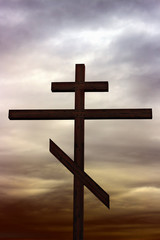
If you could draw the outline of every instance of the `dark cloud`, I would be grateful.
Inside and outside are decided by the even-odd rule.
[[[158,240],[157,235],[158,237],[159,231],[155,233],[155,229],[158,224],[157,225],[158,219],[157,220],[158,214],[157,215],[154,220],[150,218],[153,215],[140,213],[139,214],[135,214],[131,215],[128,214],[124,215],[115,215],[115,217],[111,219],[110,217],[102,219],[99,219],[99,222],[94,220],[89,222],[88,220],[87,225],[87,229],[86,233],[87,239],[92,239],[97,240],[101,237],[100,236],[104,238],[108,238],[112,240],[125,239],[135,239],[144,238],[148,240],[152,240],[153,239]]]
[[[101,54],[98,58],[100,61],[102,66],[98,66],[103,70],[105,65],[108,65],[107,69],[106,74],[107,74],[113,78],[109,81],[113,84],[122,88],[123,92],[118,94],[122,101],[124,93],[126,95],[126,100],[130,103],[131,98],[137,103],[150,106],[154,104],[154,101],[157,101],[159,98],[160,80],[159,75],[160,75],[159,66],[160,61],[159,52],[160,48],[159,39],[160,39],[159,34],[151,34],[144,31],[138,31],[137,32],[135,28],[132,32],[128,29],[127,29],[110,43],[109,48],[104,50],[106,55],[110,57],[106,60],[104,54]],[[110,91],[114,91],[114,87],[112,90],[110,87]],[[123,91],[127,90],[127,94]]]
[[[48,38],[54,38],[57,34],[62,33],[69,29],[73,31],[82,29],[89,29],[106,28],[106,25],[109,29],[114,24],[122,24],[119,22],[127,20],[127,18],[142,19],[144,14],[146,19],[150,19],[152,15],[154,15],[156,10],[157,2],[153,1],[129,1],[119,0],[114,2],[110,0],[104,1],[79,1],[78,4],[73,1],[41,1],[43,0],[37,1],[36,0],[30,1],[22,0],[24,1],[1,1],[1,10],[4,18],[7,17],[8,12],[12,21],[9,23],[5,22],[1,27],[1,36],[0,45],[2,50],[22,49],[27,48],[28,50],[32,46],[36,47],[40,43],[44,41]]]
[[[32,237],[39,238],[48,238],[56,236],[60,239],[66,239],[71,236],[72,215],[72,211],[71,202],[72,198],[70,193],[67,189],[62,192],[59,188],[57,190],[47,195],[40,196],[35,198],[34,197],[23,199],[13,199],[2,201],[1,199],[1,213],[0,217],[1,221],[1,229],[0,238],[4,235],[7,237],[16,237],[18,238],[27,237],[31,239]]]
[[[113,60],[111,60],[115,63],[117,62],[120,64],[132,64],[134,68],[135,67],[144,69],[146,67],[151,68],[151,66],[154,66],[158,64],[160,60],[159,53],[160,47],[159,40],[160,36],[156,34],[154,35],[150,35],[150,33],[142,32],[134,31],[136,32],[130,32],[126,31],[118,38],[114,41],[112,43],[110,47],[111,47],[111,52],[113,55]]]
[[[1,224],[0,228],[1,232],[0,236],[10,237],[10,236],[19,238],[40,239],[51,239],[55,238],[68,240],[72,237],[72,210],[68,210],[71,208],[71,199],[66,197],[69,192],[67,191],[62,194],[58,190],[53,194],[51,193],[40,198],[36,199],[31,199],[13,200],[9,202],[1,202],[1,214],[0,216]],[[84,226],[85,230],[84,234],[87,239],[92,239],[96,240],[102,237],[108,237],[113,240],[117,239],[131,239],[144,238],[148,240],[157,239],[159,232],[158,228],[159,216],[159,212],[155,212],[151,211],[147,213],[140,211],[126,212],[121,214],[113,212],[112,213],[108,212],[104,216],[94,215],[95,210],[88,209]],[[62,200],[59,202],[55,201],[56,197]],[[57,204],[53,206],[53,202]]]

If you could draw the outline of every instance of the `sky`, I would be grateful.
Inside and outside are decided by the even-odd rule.
[[[154,0],[53,0],[0,0],[0,133],[0,239],[41,239],[67,240],[72,239],[73,211],[73,176],[49,151],[49,139],[51,139],[73,159],[74,145],[74,120],[32,121],[12,121],[8,119],[8,109],[74,109],[74,93],[51,93],[51,82],[60,82],[75,81],[75,64],[84,63],[86,68],[86,81],[109,81],[109,92],[101,93],[85,93],[85,108],[94,109],[121,108],[152,108],[153,114],[153,120],[85,120],[85,171],[110,195],[111,205],[110,211],[85,187],[84,240],[108,239],[113,240],[160,240],[160,148],[160,109],[159,105],[160,95],[160,1]]]

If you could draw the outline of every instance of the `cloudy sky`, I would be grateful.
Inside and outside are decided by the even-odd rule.
[[[8,109],[25,109],[29,108],[64,109],[74,108],[74,93],[51,93],[51,82],[70,81],[75,81],[75,64],[84,63],[86,67],[86,81],[109,81],[109,93],[86,93],[85,108],[153,108],[153,120],[86,120],[85,125],[85,170],[111,197],[111,210],[107,209],[89,190],[85,189],[85,208],[84,235],[86,240],[108,239],[113,240],[160,240],[160,147],[160,109],[159,104],[160,96],[160,1],[154,0],[30,0],[0,0],[0,133],[0,239],[35,239],[39,238],[61,240],[67,240],[72,239],[73,209],[73,176],[49,151],[49,137],[58,145],[73,159],[73,150],[74,146],[73,135],[74,121],[9,121],[8,116]]]

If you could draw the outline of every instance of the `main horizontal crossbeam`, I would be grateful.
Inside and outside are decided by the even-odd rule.
[[[92,119],[152,119],[152,109],[147,108],[145,109],[98,109],[96,110],[88,109],[81,111],[72,110],[68,109],[62,110],[45,110],[41,109],[37,110],[31,109],[33,110],[9,110],[9,119],[12,120],[73,120],[77,118]]]
[[[109,196],[98,184],[83,171],[81,170],[75,162],[73,162],[71,158],[65,153],[51,140],[50,141],[50,151],[62,164],[66,166],[69,171],[78,177],[83,184],[94,194],[97,198],[109,208]]]
[[[78,89],[82,89],[86,92],[108,92],[108,83],[107,81],[104,81],[100,82],[84,82],[80,83],[74,82],[55,82],[51,83],[51,88],[52,92],[75,92],[78,87]]]

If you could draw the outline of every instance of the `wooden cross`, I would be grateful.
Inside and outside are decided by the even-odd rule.
[[[51,87],[53,92],[75,92],[75,110],[68,109],[62,110],[45,110],[41,109],[37,110],[9,110],[9,119],[14,120],[53,120],[57,119],[62,120],[74,119],[75,123],[74,138],[74,161],[65,153],[50,139],[50,152],[62,163],[74,174],[74,210],[73,233],[73,240],[83,240],[83,223],[84,201],[84,185],[103,203],[109,208],[109,195],[91,178],[84,172],[84,120],[87,119],[152,119],[152,109],[99,109],[93,110],[84,108],[85,98],[85,92],[99,92],[108,91],[108,82],[85,82],[85,64],[76,64],[75,82],[62,82],[52,83]]]

